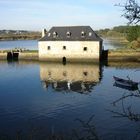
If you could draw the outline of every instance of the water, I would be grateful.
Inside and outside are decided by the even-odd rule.
[[[111,49],[115,49],[122,48],[126,47],[127,44],[122,43],[112,40],[107,39],[103,39],[103,43],[105,51],[106,50]]]
[[[17,48],[24,48],[32,50],[38,50],[38,41],[36,40],[17,40],[13,41],[0,41],[0,50],[12,49]],[[104,39],[104,48],[105,50],[109,49],[113,49],[120,48],[125,46],[125,44],[122,44],[118,42],[112,42],[114,41]]]
[[[130,78],[135,81],[140,81],[140,65],[129,64],[121,65],[111,64],[108,67],[100,65],[86,64],[68,64],[64,65],[57,63],[56,64],[50,63],[26,62],[21,62],[9,63],[0,61],[0,139],[15,139],[19,138],[26,139],[41,139],[58,138],[71,139],[77,139],[82,137],[86,138],[90,136],[100,140],[120,140],[124,139],[131,140],[135,138],[139,139],[140,137],[139,133],[140,129],[140,112],[139,108],[140,104],[140,95],[139,91],[131,91],[114,86],[113,75],[125,78],[129,75]]]
[[[0,50],[4,50],[18,48],[22,48],[25,49],[23,48],[33,50],[38,50],[38,41],[36,40],[16,40],[14,41],[0,41]]]

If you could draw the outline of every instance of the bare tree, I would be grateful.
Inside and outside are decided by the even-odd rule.
[[[132,24],[132,23],[136,24],[140,22],[140,6],[136,0],[127,0],[125,4],[119,4],[115,5],[117,6],[125,8],[122,10],[124,10],[124,14],[122,16],[124,17],[129,21],[128,24]]]

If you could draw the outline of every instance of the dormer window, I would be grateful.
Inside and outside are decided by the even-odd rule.
[[[89,36],[92,36],[92,32],[89,32]]]
[[[51,33],[48,33],[48,37],[50,37]]]
[[[85,35],[86,35],[84,31],[81,32],[81,37],[85,37]]]
[[[71,32],[68,31],[66,34],[68,38],[71,36]]]
[[[53,37],[56,38],[58,34],[56,33],[58,32],[53,32]]]

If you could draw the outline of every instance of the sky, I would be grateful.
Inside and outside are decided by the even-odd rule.
[[[53,26],[74,26],[83,25],[81,26],[87,25],[91,26],[95,30],[107,28],[111,28],[115,26],[122,25],[126,25],[127,21],[121,16],[123,12],[121,8],[113,5],[120,3],[123,3],[127,0],[0,0],[0,30],[4,29],[25,30],[31,30],[40,31],[44,28],[48,29],[52,27]]]

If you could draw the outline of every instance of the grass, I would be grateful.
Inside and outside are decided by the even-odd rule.
[[[18,51],[20,52],[23,53],[38,53],[38,50],[27,50],[23,51]],[[10,52],[11,50],[0,50],[0,53],[5,53]],[[14,50],[11,51],[13,51],[18,52],[17,50],[12,49]]]

